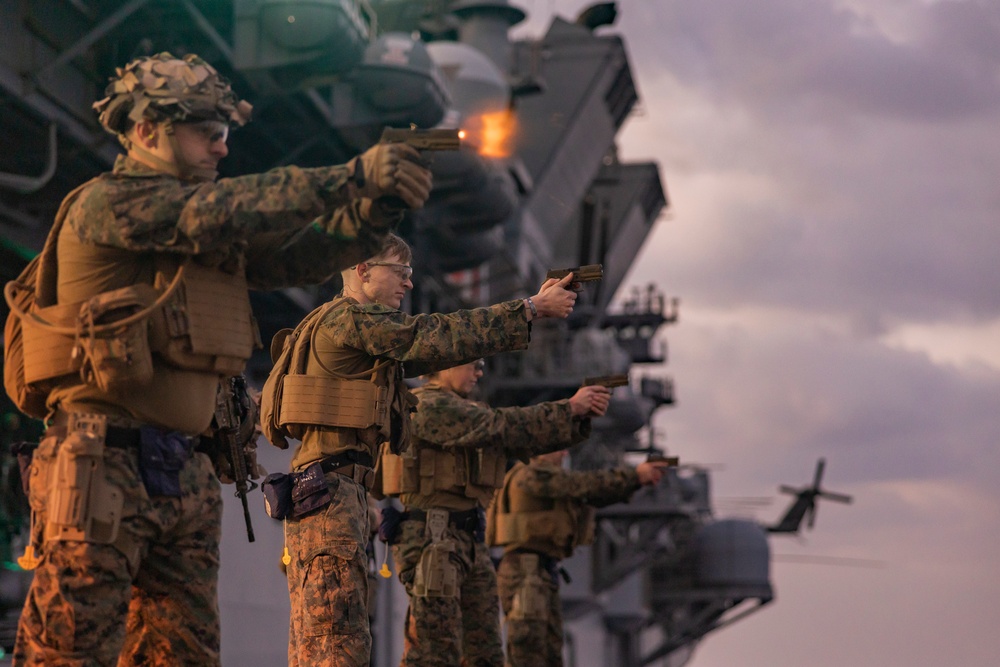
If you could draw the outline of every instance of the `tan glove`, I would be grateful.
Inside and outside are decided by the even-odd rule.
[[[411,209],[420,208],[429,196],[432,185],[431,172],[421,165],[419,151],[404,144],[379,144],[373,146],[355,159],[355,178],[361,196],[376,199],[384,197],[398,197]]]

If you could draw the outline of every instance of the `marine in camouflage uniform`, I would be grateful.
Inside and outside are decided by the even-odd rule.
[[[644,462],[637,467],[590,471],[566,471],[561,466],[565,451],[534,457],[528,465],[519,463],[507,473],[503,487],[490,510],[490,534],[493,545],[504,544],[504,554],[498,568],[498,588],[507,631],[506,667],[562,667],[563,626],[557,574],[560,560],[569,557],[577,546],[592,542],[594,527],[594,508],[625,501],[642,485],[658,483],[667,465],[666,461]]]
[[[285,519],[288,582],[291,606],[289,666],[368,667],[372,640],[367,613],[368,587],[366,547],[369,539],[366,491],[372,487],[374,463],[383,445],[396,452],[404,450],[409,440],[410,415],[414,402],[402,376],[414,376],[502,351],[526,348],[534,309],[539,317],[567,317],[577,294],[564,288],[570,281],[548,281],[534,297],[448,314],[408,315],[398,310],[406,291],[412,288],[411,250],[402,239],[392,236],[380,254],[343,272],[344,292],[308,316],[296,332],[284,339],[282,354],[306,360],[303,373],[284,374],[281,356],[264,388],[261,405],[265,431],[274,445],[287,447],[286,434],[302,440],[292,459],[296,512]],[[375,386],[388,409],[384,421],[364,427],[341,426],[343,401],[329,400],[309,404],[310,415],[327,411],[333,416],[287,423],[272,430],[271,419],[300,408],[290,387],[303,377],[332,382],[337,389]],[[321,389],[301,396],[305,400],[333,394]],[[306,490],[305,479],[326,481]]]
[[[508,456],[526,459],[531,455],[564,448],[587,438],[590,432],[590,417],[605,414],[611,392],[600,386],[582,387],[572,398],[524,407],[492,408],[468,397],[484,370],[481,361],[440,372],[415,391],[420,403],[414,417],[414,440],[411,451],[398,458],[399,494],[406,511],[392,550],[400,578],[410,597],[405,627],[405,646],[401,665],[408,667],[501,667],[503,659],[499,622],[496,572],[483,539],[484,510],[504,478]],[[433,534],[434,515],[447,523],[440,537]]]
[[[142,381],[102,384],[100,348],[113,355],[120,340],[103,341],[78,337],[77,343],[93,375],[86,383],[77,372],[56,378],[48,400],[51,425],[35,454],[30,479],[33,548],[41,555],[19,625],[13,662],[19,665],[220,665],[220,634],[217,589],[222,506],[220,484],[205,445],[213,414],[221,373],[238,375],[254,344],[247,286],[263,289],[319,282],[374,252],[403,213],[371,197],[395,194],[418,206],[429,193],[430,175],[419,167],[409,170],[424,180],[421,188],[379,187],[404,170],[391,163],[417,154],[369,152],[348,164],[304,170],[290,165],[264,173],[214,181],[216,164],[227,152],[225,142],[230,124],[243,125],[249,118],[250,109],[208,63],[193,55],[180,60],[166,53],[136,60],[118,71],[103,100],[95,104],[104,128],[117,135],[129,154],[118,158],[113,169],[71,193],[62,206],[47,246],[55,244],[58,272],[56,296],[58,304],[97,303],[113,290],[150,286],[160,296],[176,284],[172,326],[194,341],[199,298],[218,304],[203,288],[222,288],[231,297],[201,330],[202,341],[217,329],[227,341],[211,340],[205,353],[175,348],[184,365],[169,358],[169,344],[146,334],[147,320],[140,321],[138,342],[152,348],[150,376]],[[91,498],[102,497],[112,509],[103,513],[105,532],[73,532],[52,523],[64,507],[69,483],[55,483],[77,447],[90,452],[95,472]],[[368,175],[367,189],[358,187],[358,173]],[[93,501],[83,510],[95,515]]]

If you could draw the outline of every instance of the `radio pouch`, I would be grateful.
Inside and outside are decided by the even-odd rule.
[[[329,505],[332,500],[328,484],[325,478],[321,463],[317,461],[300,473],[293,473],[292,504],[292,516],[296,518]]]

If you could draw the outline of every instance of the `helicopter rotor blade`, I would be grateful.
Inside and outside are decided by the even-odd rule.
[[[814,481],[813,488],[817,490],[819,489],[825,466],[825,458],[819,458],[817,464]]]
[[[787,485],[782,485],[778,488],[781,492],[796,496],[800,494],[800,489]]]
[[[852,496],[844,494],[823,491],[819,493],[819,497],[833,501],[846,504],[850,504],[853,500]]]

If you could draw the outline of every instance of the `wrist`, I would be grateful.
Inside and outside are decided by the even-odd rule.
[[[527,297],[523,299],[527,312],[531,314],[528,318],[528,322],[538,317],[538,312],[536,307],[531,297]]]

